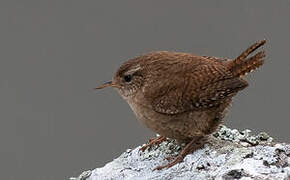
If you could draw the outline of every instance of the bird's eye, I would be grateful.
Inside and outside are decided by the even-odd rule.
[[[131,82],[132,78],[132,75],[125,75],[124,78],[125,82]]]

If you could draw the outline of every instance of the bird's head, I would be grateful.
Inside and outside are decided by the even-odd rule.
[[[97,89],[102,89],[106,87],[113,87],[117,89],[122,97],[126,99],[131,97],[132,96],[133,96],[140,90],[144,83],[145,79],[145,73],[146,73],[144,65],[140,59],[133,59],[127,61],[120,66],[114,76],[112,80],[112,81],[107,82],[98,87],[94,88]]]

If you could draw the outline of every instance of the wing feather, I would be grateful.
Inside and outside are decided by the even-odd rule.
[[[146,98],[150,101],[152,108],[159,113],[170,114],[176,114],[194,110],[200,110],[205,108],[214,107],[220,103],[236,94],[240,90],[244,88],[248,85],[247,82],[240,78],[233,77],[230,71],[224,66],[222,61],[212,62],[217,59],[208,59],[196,56],[192,61],[197,61],[194,63],[184,63],[184,61],[180,61],[179,63],[172,64],[170,68],[167,67],[163,72],[158,74],[160,81],[148,83],[151,84],[144,90]],[[166,66],[165,61],[161,62]],[[193,68],[190,64],[194,64]],[[172,71],[173,68],[176,71]],[[169,72],[175,72],[170,74]]]

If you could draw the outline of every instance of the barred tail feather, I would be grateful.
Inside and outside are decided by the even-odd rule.
[[[254,55],[254,56],[247,58],[247,56],[266,43],[266,40],[263,40],[256,43],[251,46],[246,50],[239,56],[235,59],[232,61],[228,61],[229,69],[235,77],[238,77],[243,76],[252,71],[263,65],[265,56],[265,51],[261,51]]]

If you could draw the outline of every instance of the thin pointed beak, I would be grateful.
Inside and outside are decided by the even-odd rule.
[[[119,87],[111,82],[113,81],[109,81],[107,82],[106,82],[103,84],[93,89],[96,89],[94,90],[102,89],[108,87]]]

